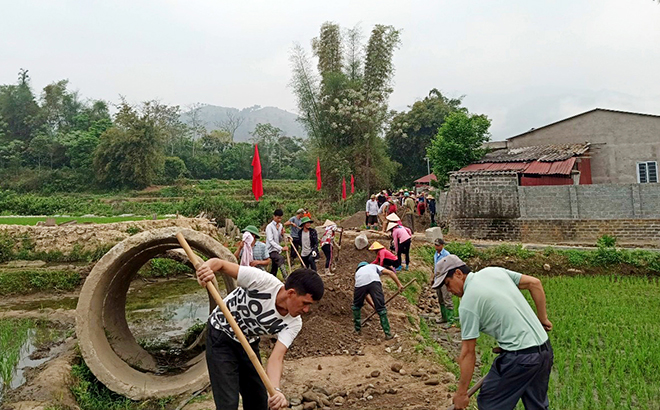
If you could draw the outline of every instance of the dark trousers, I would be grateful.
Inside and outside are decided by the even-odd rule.
[[[477,401],[479,410],[495,409],[499,410],[514,409],[521,399],[526,410],[549,409],[549,402],[547,394],[549,378],[554,358],[552,349],[549,340],[543,345],[518,352],[505,352],[499,355],[495,360],[481,387]]]
[[[302,245],[301,240],[299,237],[292,237],[292,240],[293,244],[300,253]]]
[[[364,301],[368,293],[372,297],[376,311],[379,312],[385,310],[385,304],[384,295],[381,282],[375,281],[364,286],[358,287],[354,289],[354,293],[353,308],[361,309],[364,304]]]
[[[242,398],[244,410],[266,410],[268,406],[268,397],[266,389],[257,372],[240,343],[236,342],[222,331],[218,330],[207,323],[208,330],[206,348],[206,358],[215,404],[217,410],[237,410],[239,403],[239,392]],[[259,359],[259,340],[250,345]]]
[[[324,254],[326,259],[325,263],[325,267],[326,269],[330,267],[331,260],[332,256],[331,251],[331,244],[324,244],[321,248]]]
[[[430,212],[430,216],[431,224],[434,225],[435,225],[435,212]]]
[[[271,260],[271,268],[270,272],[272,275],[277,276],[277,272],[279,267],[282,267],[283,274],[285,272],[285,270],[283,266],[284,264],[284,257],[280,254],[282,253],[277,252],[273,251],[275,252],[270,252],[269,256]],[[287,276],[284,274],[283,275],[283,276]]]
[[[401,257],[402,254],[406,255],[405,256],[406,261],[406,265],[409,265],[409,259],[410,259],[409,255],[411,243],[411,239],[409,239],[405,241],[398,244],[398,249],[397,256],[400,263],[404,262],[403,261]],[[401,229],[403,228],[398,228]]]
[[[310,254],[306,256],[302,256],[302,259],[307,268],[312,270],[317,271],[316,263],[314,258],[311,253]]]
[[[383,262],[382,266],[387,269],[395,270],[397,268],[401,265],[401,263],[399,259],[395,260],[389,259],[384,259]]]

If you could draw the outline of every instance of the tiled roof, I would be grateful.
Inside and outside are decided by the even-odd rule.
[[[418,183],[430,183],[430,181],[437,181],[437,177],[432,173],[418,179],[413,182]]]
[[[504,150],[500,150],[492,152],[483,157],[478,163],[495,163],[528,162],[534,161],[547,162],[563,161],[573,157],[582,155],[588,151],[589,147],[589,142],[580,144],[546,145],[515,148]]]
[[[471,176],[486,175],[490,176],[495,175],[517,175],[518,173],[517,171],[503,170],[476,170],[470,171],[458,170],[460,171],[451,172],[449,175],[459,177]]]

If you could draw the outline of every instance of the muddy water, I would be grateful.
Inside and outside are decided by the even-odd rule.
[[[194,279],[185,278],[154,283],[145,286],[139,283],[132,284],[127,297],[126,314],[129,327],[137,341],[145,345],[159,345],[180,346],[187,330],[196,324],[205,323],[209,314],[208,296],[205,289],[201,288]]]

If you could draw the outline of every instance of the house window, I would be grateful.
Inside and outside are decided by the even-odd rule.
[[[638,183],[658,183],[658,167],[656,161],[650,161],[646,162],[637,162]]]

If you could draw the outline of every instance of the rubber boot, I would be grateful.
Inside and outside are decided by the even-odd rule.
[[[455,324],[456,320],[454,316],[454,310],[452,309],[446,308],[447,314],[447,322],[452,325]]]
[[[385,339],[388,340],[392,339],[392,335],[391,334],[389,320],[387,315],[387,311],[388,310],[384,309],[383,310],[378,312],[379,317],[381,326],[385,334]]]
[[[449,309],[444,305],[440,305],[440,307],[442,318],[442,323],[448,323],[449,321]]]
[[[352,309],[354,325],[355,332],[360,333],[361,329],[361,308],[358,308],[354,306],[353,305]]]

